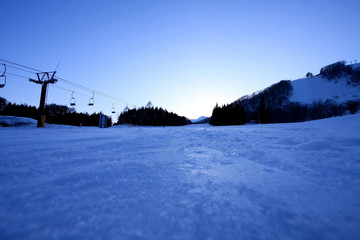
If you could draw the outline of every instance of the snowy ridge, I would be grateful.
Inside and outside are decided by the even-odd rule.
[[[114,127],[103,129],[87,127],[79,128],[0,128],[0,239],[360,239],[360,209],[360,114],[301,123],[233,126],[229,127],[213,127],[209,125],[191,125],[183,127]]]

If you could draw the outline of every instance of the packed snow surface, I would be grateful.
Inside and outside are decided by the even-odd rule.
[[[179,127],[113,127],[108,129],[49,126],[45,129],[22,127],[0,127],[0,239],[360,239],[360,115],[355,115],[303,123],[214,127],[207,125]]]

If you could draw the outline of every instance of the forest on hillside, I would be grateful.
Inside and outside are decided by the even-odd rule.
[[[156,107],[153,107],[151,101],[145,107],[130,109],[126,107],[119,117],[117,124],[128,124],[142,126],[181,126],[186,125],[191,123],[190,120],[183,116],[179,116],[173,112],[169,112],[165,109]]]

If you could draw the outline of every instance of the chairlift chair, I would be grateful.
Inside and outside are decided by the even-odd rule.
[[[2,74],[0,74],[0,77],[4,77],[6,72],[6,64],[0,64],[4,66],[4,69]]]
[[[114,103],[113,105],[112,103],[112,113],[115,113]]]
[[[70,101],[70,105],[72,106],[76,106],[76,98],[73,97],[74,92],[72,92]]]
[[[89,100],[89,104],[87,105],[92,106],[94,105],[94,91],[93,93],[92,91],[93,95]]]
[[[4,75],[5,76],[1,76],[0,79],[0,88],[4,88],[6,84],[6,76]]]
[[[4,70],[2,74],[0,74],[0,88],[1,88],[5,87],[6,83],[6,74],[5,76],[6,70],[6,64],[1,64],[4,66]]]

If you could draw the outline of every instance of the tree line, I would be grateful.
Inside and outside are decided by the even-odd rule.
[[[332,80],[340,78],[345,75],[347,75],[352,83],[360,84],[360,69],[355,69],[351,66],[350,65],[346,65],[346,61],[340,61],[326,66],[320,69],[320,75],[328,79],[328,80]]]
[[[290,102],[282,106],[273,106],[268,104],[264,97],[261,97],[260,101],[255,109],[246,109],[239,103],[226,105],[220,107],[217,105],[214,107],[210,122],[213,126],[237,125],[241,125],[249,122],[254,123],[259,123],[263,124],[270,123],[279,123],[300,122],[326,118],[337,116],[341,116],[349,114],[356,114],[360,108],[360,100],[352,100],[339,104],[331,100],[313,102],[312,104],[303,104],[296,102]]]
[[[139,109],[133,108],[134,109],[125,108],[123,112],[119,116],[117,124],[128,124],[142,126],[181,126],[186,125],[191,123],[190,120],[183,116],[179,116],[175,113],[169,112],[165,109],[152,106],[150,101],[145,107],[137,108]]]
[[[70,108],[64,105],[50,104],[45,106],[46,123],[54,124],[58,124],[78,126],[98,126],[100,113],[95,113],[91,114],[85,113],[77,113],[74,108]],[[0,115],[12,116],[25,117],[36,119],[38,119],[39,113],[38,108],[24,104],[20,104],[20,105],[9,102],[4,98],[0,97]],[[108,120],[107,122],[108,127],[112,125],[111,116],[107,116]]]
[[[260,123],[282,123],[297,122],[301,122],[320,119],[351,114],[355,114],[360,107],[360,100],[354,100],[348,101],[344,103],[338,103],[332,100],[328,100],[324,101],[316,101],[310,104],[304,104],[297,102],[291,102],[281,107],[266,107],[266,101],[264,101],[264,107],[259,107],[258,111],[250,113],[257,116],[256,120]]]
[[[215,126],[226,125],[241,125],[246,123],[247,121],[246,113],[242,105],[238,104],[230,105],[232,104],[224,105],[220,108],[217,103],[215,107],[213,110],[212,116],[210,120],[210,124]]]

